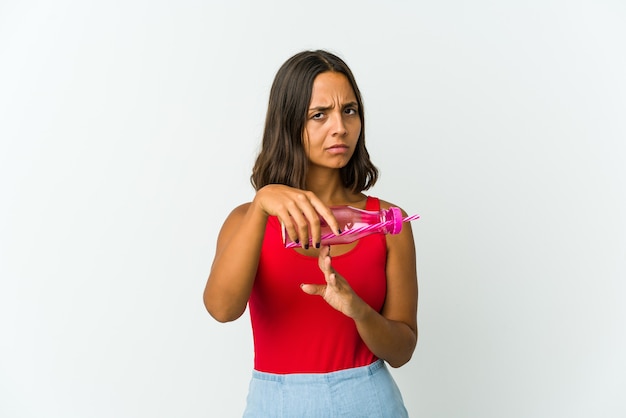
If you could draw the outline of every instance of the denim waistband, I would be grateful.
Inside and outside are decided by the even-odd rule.
[[[384,361],[380,359],[369,365],[325,373],[300,373],[280,374],[270,373],[253,370],[253,378],[270,381],[285,383],[327,383],[371,375],[373,374],[384,366]]]

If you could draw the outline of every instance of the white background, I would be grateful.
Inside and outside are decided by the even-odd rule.
[[[147,1],[0,1],[0,13],[0,416],[4,418],[165,417],[237,417],[243,410],[253,360],[248,315],[231,324],[218,324],[205,312],[201,297],[221,223],[233,207],[254,197],[248,179],[261,136],[269,87],[280,64],[302,49],[325,48],[342,56],[354,70],[365,100],[368,147],[383,176],[371,193],[423,216],[414,223],[420,285],[420,341],[411,363],[393,371],[413,417],[626,417],[625,388],[626,190],[626,4],[620,0],[440,1],[435,2]]]

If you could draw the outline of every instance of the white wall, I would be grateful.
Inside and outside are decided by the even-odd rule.
[[[253,356],[247,317],[227,325],[215,323],[204,310],[201,297],[220,224],[231,208],[254,195],[247,179],[260,139],[269,85],[280,63],[303,48],[326,48],[343,56],[354,70],[366,103],[368,145],[383,177],[372,193],[423,217],[414,224],[420,273],[420,342],[411,363],[394,371],[412,417],[622,417],[626,415],[625,303],[626,253],[626,123],[626,57],[624,53],[626,6],[619,0],[534,1],[344,2],[109,1],[4,1],[0,10],[0,417],[237,417],[243,410]]]

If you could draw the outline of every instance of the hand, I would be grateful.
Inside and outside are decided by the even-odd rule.
[[[332,212],[313,192],[298,189],[283,185],[271,184],[260,189],[255,196],[253,203],[260,207],[268,215],[277,216],[279,220],[285,227],[287,233],[292,241],[299,242],[304,248],[308,248],[310,241],[316,244],[320,242],[321,233],[320,222],[320,216],[324,219],[331,229],[339,234],[339,225]]]
[[[301,287],[304,292],[311,295],[318,295],[324,298],[325,301],[334,308],[349,317],[355,319],[363,315],[363,313],[369,306],[356,294],[347,281],[332,268],[330,253],[330,246],[323,246],[320,251],[318,261],[319,268],[324,274],[326,281],[326,285],[312,284],[302,284]]]

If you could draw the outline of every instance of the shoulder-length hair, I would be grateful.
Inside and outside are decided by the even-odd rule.
[[[355,151],[348,164],[340,169],[340,175],[344,186],[355,192],[366,190],[374,185],[378,177],[378,170],[371,161],[365,145],[364,126],[364,109],[360,92],[351,71],[344,61],[335,55],[322,50],[300,52],[286,61],[278,71],[271,88],[261,149],[254,166],[250,180],[256,191],[268,184],[281,184],[302,189],[306,189],[306,181],[308,162],[303,139],[308,109],[311,98],[314,79],[320,74],[328,71],[341,73],[347,77],[356,97],[361,125],[361,130]]]

